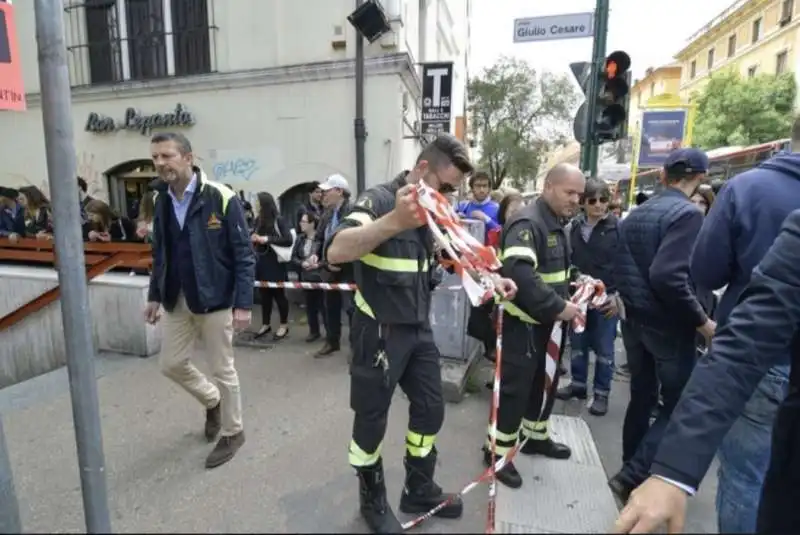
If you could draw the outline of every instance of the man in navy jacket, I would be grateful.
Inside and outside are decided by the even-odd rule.
[[[631,372],[630,397],[623,428],[623,466],[620,472],[609,480],[609,487],[623,502],[631,491],[646,479],[662,433],[692,371],[696,356],[696,330],[709,339],[716,325],[707,316],[697,299],[689,279],[689,259],[694,242],[703,222],[703,215],[689,199],[704,178],[709,164],[706,154],[696,149],[678,149],[666,157],[662,177],[666,186],[664,190],[631,212],[620,226],[620,247],[616,256],[615,283],[624,304],[626,319],[622,327],[623,340]],[[651,412],[658,402],[659,385],[665,404],[651,427]]]
[[[208,180],[202,170],[195,166],[191,145],[183,135],[174,133],[156,134],[151,141],[152,158],[160,177],[155,204],[152,236],[153,264],[145,318],[151,325],[159,321],[161,307],[166,311],[163,319],[160,361],[162,372],[198,400],[206,409],[205,435],[210,442],[222,435],[206,461],[206,468],[213,468],[230,460],[244,442],[241,400],[238,375],[234,366],[233,335],[235,329],[245,328],[250,323],[253,298],[255,259],[241,202],[233,191],[221,184]],[[203,338],[212,376],[211,380],[200,372],[190,361],[197,337]]]
[[[720,326],[724,325],[739,296],[749,282],[752,271],[762,259],[778,234],[786,217],[800,205],[800,120],[793,131],[793,154],[779,155],[746,172],[734,177],[724,186],[705,220],[695,245],[691,261],[691,277],[698,287],[713,290],[727,287],[718,306],[715,319]],[[759,495],[769,462],[771,429],[780,403],[787,391],[789,379],[788,354],[784,362],[770,370],[759,385],[740,417],[723,442],[718,453],[720,464],[716,501],[719,531],[725,533],[751,533],[755,529]]]
[[[722,442],[769,368],[785,362],[787,354],[791,356],[791,372],[789,392],[778,412],[773,431],[771,460],[762,491],[755,532],[760,533],[795,533],[800,531],[800,416],[800,281],[800,210],[795,210],[787,219],[780,234],[752,275],[751,281],[741,295],[727,322],[714,337],[710,353],[699,361],[665,432],[652,466],[652,477],[633,492],[615,527],[616,533],[653,532],[666,522],[671,534],[683,531],[687,498],[699,485]]]

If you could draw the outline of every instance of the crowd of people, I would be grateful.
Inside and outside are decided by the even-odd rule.
[[[387,501],[382,450],[393,390],[400,385],[410,402],[401,511],[422,514],[444,501],[436,516],[458,518],[464,509],[459,496],[444,492],[434,479],[438,455],[436,436],[445,421],[438,353],[428,316],[438,265],[449,265],[420,212],[414,188],[421,182],[445,194],[455,192],[467,176],[471,194],[455,208],[460,217],[484,222],[484,242],[496,248],[503,267],[490,276],[503,309],[491,303],[473,308],[467,332],[485,344],[487,357],[493,359],[494,316],[502,309],[504,347],[498,420],[489,427],[482,455],[485,465],[519,447],[520,453],[567,460],[573,452],[550,435],[548,421],[555,399],[591,399],[590,414],[607,415],[615,370],[615,340],[621,332],[630,378],[630,398],[621,432],[623,467],[607,483],[624,507],[614,529],[618,532],[648,532],[666,522],[673,533],[683,528],[687,497],[694,494],[717,452],[720,463],[717,509],[721,533],[788,533],[800,529],[797,452],[800,406],[798,359],[800,220],[800,120],[794,127],[792,149],[728,181],[716,195],[708,183],[709,157],[698,149],[677,149],[665,159],[658,193],[638,196],[636,206],[624,215],[604,181],[586,177],[575,165],[559,164],[548,171],[541,194],[528,203],[517,191],[493,192],[491,178],[474,168],[461,141],[444,134],[423,149],[413,168],[352,198],[348,181],[337,173],[316,185],[290,225],[280,214],[273,195],[261,191],[252,207],[228,187],[210,180],[195,163],[190,140],[177,133],[156,134],[151,141],[151,153],[159,178],[142,201],[136,223],[118,216],[106,204],[87,195],[84,181],[78,179],[85,240],[96,241],[149,241],[154,252],[145,320],[162,323],[162,372],[201,403],[205,410],[205,436],[216,443],[205,464],[209,469],[228,462],[245,442],[241,400],[233,350],[233,332],[251,325],[255,281],[287,281],[292,270],[305,282],[354,282],[357,292],[305,290],[309,343],[325,339],[316,356],[327,357],[342,349],[342,316],[349,322],[351,405],[354,421],[348,460],[358,475],[360,512],[374,533],[399,533],[403,530]],[[568,331],[570,352],[569,383],[558,390],[560,369],[551,385],[547,379],[546,356],[553,326],[583,315],[570,299],[571,285],[583,275],[604,283],[609,299],[586,312],[584,332]],[[47,198],[34,187],[0,190],[0,236],[50,236],[52,227]],[[283,288],[261,287],[262,320],[252,334],[280,340],[289,335],[288,301]],[[197,337],[205,341],[211,376],[203,375],[190,361]],[[518,489],[524,480],[511,461],[496,473],[499,483]],[[280,321],[273,333],[271,320],[274,301]],[[596,356],[593,378],[589,377],[590,352]]]

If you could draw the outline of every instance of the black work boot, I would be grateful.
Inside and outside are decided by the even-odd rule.
[[[549,438],[537,440],[529,439],[520,450],[521,453],[528,455],[540,455],[554,459],[569,459],[571,455],[571,450],[567,445],[555,442]]]
[[[463,510],[463,504],[461,498],[448,493],[444,493],[441,488],[433,480],[437,455],[435,447],[426,457],[413,457],[406,454],[404,462],[406,469],[406,479],[400,502],[400,510],[407,514],[421,514],[426,513],[444,501],[453,499],[449,504],[437,512],[435,516],[452,519],[461,517]]]
[[[495,474],[497,480],[508,487],[514,489],[520,488],[523,483],[522,477],[516,469],[513,462],[507,462],[500,471]],[[491,453],[488,449],[484,447],[484,464],[487,468],[491,466]],[[495,460],[496,463],[500,457],[498,456]]]
[[[569,400],[575,398],[581,400],[585,400],[587,397],[587,391],[585,387],[580,387],[570,384],[566,386],[557,390],[556,398],[562,400]]]
[[[218,402],[216,406],[207,410],[206,412],[205,431],[205,436],[208,442],[213,442],[221,430],[221,402]]]
[[[402,526],[387,502],[382,459],[379,459],[377,463],[371,466],[356,468],[359,481],[360,513],[373,533],[384,534],[398,534],[403,533]]]

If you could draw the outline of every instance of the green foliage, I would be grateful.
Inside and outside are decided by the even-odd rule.
[[[474,135],[478,139],[481,155],[481,164],[490,175],[493,188],[498,188],[508,176],[514,187],[521,189],[527,179],[535,177],[550,146],[563,140],[566,125],[571,121],[579,96],[572,82],[566,77],[546,72],[541,75],[526,62],[511,58],[503,57],[495,65],[487,69],[478,77],[471,80],[468,87],[470,116]]]
[[[793,74],[789,73],[778,76],[762,75],[743,79],[737,72],[727,71],[713,75],[701,93],[697,97],[697,113],[693,136],[693,143],[707,150],[728,146],[746,146],[789,137],[794,119],[794,104],[797,90]]]

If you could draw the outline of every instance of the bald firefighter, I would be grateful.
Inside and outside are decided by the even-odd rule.
[[[548,421],[555,400],[554,391],[548,392],[546,407],[542,410],[546,380],[546,350],[555,321],[572,321],[579,313],[578,307],[569,301],[570,248],[562,220],[575,214],[585,187],[585,178],[577,167],[561,163],[547,174],[544,190],[540,197],[517,212],[504,227],[501,240],[502,275],[513,280],[519,290],[514,299],[504,301],[503,342],[500,401],[498,411],[496,449],[499,458],[515,448],[520,436],[528,441],[519,451],[524,454],[538,454],[557,459],[568,459],[572,453],[566,445],[554,442],[549,436]],[[496,474],[498,481],[512,488],[522,487],[522,477],[511,462]],[[484,464],[490,464],[491,424],[484,452]]]
[[[353,263],[356,285],[355,310],[352,322],[351,407],[355,414],[348,459],[359,477],[360,512],[374,533],[402,533],[402,528],[387,501],[381,452],[393,390],[400,385],[410,402],[405,459],[406,476],[399,509],[408,514],[425,513],[453,495],[444,493],[434,480],[437,455],[436,436],[443,424],[444,412],[438,350],[434,342],[429,319],[435,251],[432,235],[419,213],[412,190],[421,180],[438,191],[453,191],[473,170],[464,145],[453,136],[443,135],[427,146],[419,156],[413,169],[400,174],[392,181],[366,190],[337,229],[328,246],[327,257],[332,264]],[[459,518],[464,504],[457,498],[436,514],[444,518]],[[496,284],[513,292],[513,283],[498,279]]]

